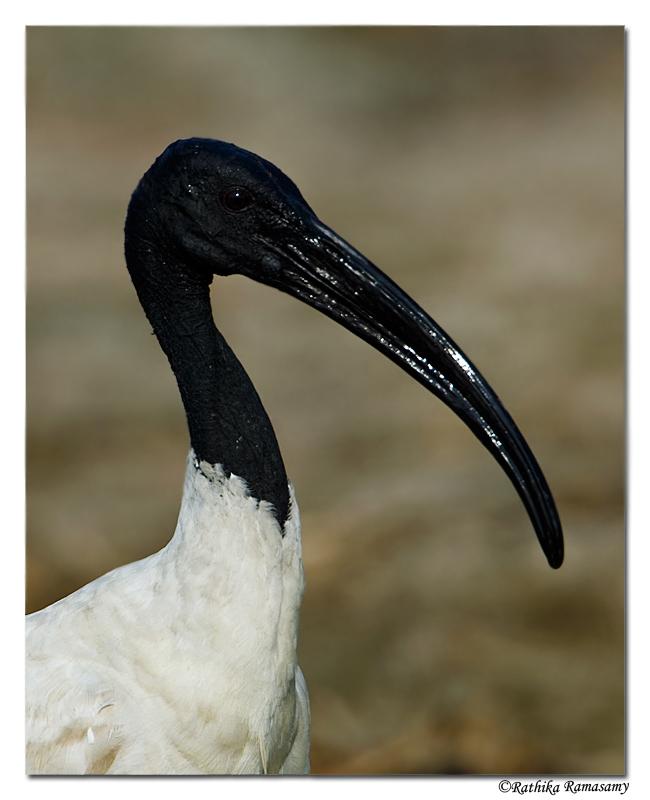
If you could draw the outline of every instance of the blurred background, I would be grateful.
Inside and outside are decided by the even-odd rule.
[[[323,316],[290,298],[239,277],[215,280],[212,291],[215,320],[251,376],[272,419],[301,506],[307,586],[301,619],[300,658],[312,701],[312,770],[316,773],[615,773],[624,771],[624,28],[27,28],[28,227],[27,611],[39,609],[115,567],[162,548],[175,530],[189,439],[175,381],[134,294],[122,257],[123,220],[130,194],[155,157],[178,137],[202,136],[233,141],[275,163],[294,180],[320,218],[387,272],[441,324],[480,368],[517,421],[542,465],[557,501],[566,536],[566,564],[557,572],[548,568],[519,499],[500,469],[453,414],[389,361]]]

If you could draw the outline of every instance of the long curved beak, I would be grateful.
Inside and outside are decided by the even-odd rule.
[[[550,566],[557,569],[562,564],[564,552],[561,524],[550,490],[533,454],[513,420],[487,382],[451,338],[396,284],[360,253],[311,214],[302,216],[302,226],[285,231],[284,236],[263,239],[273,265],[264,275],[250,276],[296,297],[332,318],[383,353],[437,396],[457,414],[491,453],[509,477],[527,510],[539,541]]]

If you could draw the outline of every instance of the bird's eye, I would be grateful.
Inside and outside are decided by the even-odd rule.
[[[249,191],[244,188],[238,187],[233,187],[223,192],[221,196],[222,203],[227,210],[237,213],[242,211],[249,207],[253,202],[253,198]]]

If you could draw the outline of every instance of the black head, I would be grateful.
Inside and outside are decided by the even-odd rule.
[[[193,138],[175,142],[165,150],[143,177],[132,198],[127,219],[127,236],[130,224],[137,218],[140,238],[145,238],[158,248],[164,243],[165,249],[185,264],[210,275],[239,273],[264,282],[278,265],[264,243],[268,239],[280,240],[288,231],[295,235],[303,226],[303,221],[314,216],[295,184],[274,165],[255,154],[231,144],[211,139]]]

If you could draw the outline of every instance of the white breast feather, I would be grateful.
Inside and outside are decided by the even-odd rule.
[[[190,451],[182,505],[175,534],[165,549],[143,560],[112,571],[68,597],[27,618],[27,773],[32,774],[146,774],[303,773],[308,771],[309,704],[306,686],[296,658],[299,608],[304,586],[298,508],[291,488],[291,513],[283,536],[268,504],[249,497],[244,481],[203,463],[198,468]]]

